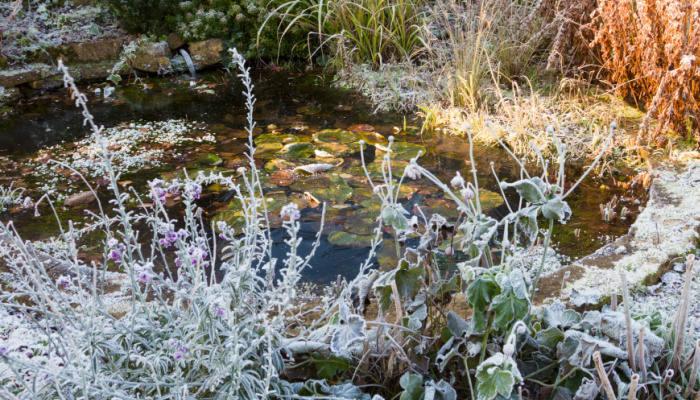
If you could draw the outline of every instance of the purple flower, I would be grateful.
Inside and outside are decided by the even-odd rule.
[[[201,196],[202,190],[201,185],[191,181],[188,181],[185,185],[185,195],[193,199],[197,199]]]
[[[0,345],[0,356],[7,356],[9,353],[9,349],[4,345]]]
[[[56,282],[57,284],[58,285],[64,288],[68,287],[70,283],[70,278],[62,275],[62,276],[59,277]]]
[[[134,265],[134,270],[140,281],[145,282],[152,280],[153,276],[155,275],[153,271],[153,264],[149,262],[148,264],[142,265],[138,264]]]
[[[215,310],[215,315],[218,317],[223,317],[224,313],[224,310],[220,308],[217,307],[216,312]]]
[[[300,217],[300,213],[298,207],[295,203],[288,203],[287,205],[283,206],[280,212],[281,219],[286,219],[290,221],[297,221]]]
[[[110,258],[117,261],[121,261],[122,259],[121,253],[115,250],[112,250],[109,254],[109,258]]]
[[[182,359],[187,350],[186,348],[181,346],[173,353],[173,357],[175,360],[179,360]]]
[[[111,250],[108,255],[109,258],[118,261],[122,261],[123,252],[125,251],[124,244],[119,243],[116,239],[112,238],[107,241],[107,247],[112,249]]]

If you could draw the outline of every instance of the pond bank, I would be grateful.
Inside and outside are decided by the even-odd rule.
[[[626,278],[631,288],[656,283],[672,264],[697,248],[700,235],[700,216],[698,212],[698,201],[700,197],[700,162],[696,159],[678,170],[666,169],[658,169],[652,172],[654,179],[649,190],[649,200],[628,233],[609,243],[594,252],[555,272],[542,278],[540,294],[534,300],[538,302],[544,302],[548,299],[565,299],[574,307],[596,306],[609,301],[612,295],[621,296],[619,269],[626,271]]]

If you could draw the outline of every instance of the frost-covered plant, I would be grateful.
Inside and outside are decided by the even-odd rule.
[[[97,154],[113,195],[108,208],[99,202],[99,212],[92,214],[92,221],[80,230],[70,221],[61,227],[60,246],[43,246],[22,241],[12,223],[0,225],[0,255],[10,271],[9,290],[0,295],[3,315],[22,317],[27,330],[40,339],[28,350],[9,332],[5,332],[0,357],[0,393],[7,398],[147,398],[176,399],[211,397],[251,399],[292,396],[309,388],[289,383],[281,377],[285,360],[293,360],[294,352],[310,343],[299,339],[310,331],[294,334],[289,329],[290,323],[299,320],[300,273],[310,259],[298,257],[298,212],[291,205],[283,211],[289,254],[277,269],[277,260],[271,257],[271,243],[258,171],[253,160],[252,135],[249,168],[240,170],[242,184],[221,175],[202,175],[168,183],[156,179],[150,183],[150,200],[120,188],[103,133],[87,109],[85,96],[79,92],[64,66],[59,63],[66,84],[101,150]],[[209,234],[196,200],[200,197],[203,185],[215,182],[229,186],[244,206],[245,229],[237,233],[224,224],[219,227],[223,250]],[[78,257],[77,240],[87,231],[99,230],[104,237],[103,261],[87,264]],[[253,87],[242,57],[235,50],[231,53],[241,72],[247,98],[249,133],[253,135]],[[171,217],[163,202],[169,192],[182,196],[185,214],[180,220]],[[323,393],[358,393],[357,389],[323,384],[314,389]],[[328,332],[327,337],[336,332],[338,349],[346,348],[346,338],[339,327]],[[142,205],[135,210],[127,207],[133,199]],[[223,273],[223,278],[216,279],[216,271]]]
[[[618,397],[643,391],[653,398],[693,393],[697,372],[693,365],[700,357],[690,353],[683,357],[677,349],[684,339],[662,339],[672,332],[685,332],[686,325],[682,316],[688,307],[682,306],[672,330],[653,331],[622,313],[607,309],[582,313],[567,309],[561,301],[536,308],[533,303],[555,220],[565,222],[572,212],[565,199],[592,169],[593,165],[571,186],[565,183],[564,165],[567,148],[555,140],[559,157],[553,169],[535,147],[543,171],[539,176],[530,175],[522,162],[506,149],[521,168],[521,178],[514,182],[503,182],[493,173],[500,186],[508,213],[500,220],[484,214],[479,201],[479,183],[474,169],[469,180],[456,173],[448,186],[417,162],[420,154],[409,163],[400,177],[392,177],[390,139],[382,167],[383,184],[370,183],[383,203],[378,220],[397,237],[397,250],[400,260],[396,268],[368,278],[376,295],[378,317],[367,325],[394,323],[381,332],[378,344],[364,355],[379,354],[380,376],[391,379],[393,371],[408,369],[421,374],[403,374],[400,380],[402,398],[419,399],[435,379],[453,377],[451,388],[461,388],[477,399],[512,398],[516,390],[546,386],[562,399],[596,399],[601,381],[609,380],[596,374],[599,364],[609,375]],[[424,178],[431,181],[459,206],[461,213],[455,224],[436,214],[425,216],[418,206],[419,220],[395,200],[403,180]],[[544,235],[544,248],[539,265],[522,261],[526,253],[519,250],[536,244],[539,235]],[[454,311],[460,305],[454,301],[466,302],[472,317],[466,320]],[[513,188],[521,198],[516,202],[509,200],[504,191]],[[435,398],[453,398],[450,393],[434,394]],[[543,234],[538,224],[541,219],[548,223]],[[536,266],[531,270],[522,269],[527,264]],[[610,142],[610,137],[602,150],[603,154]],[[632,354],[639,354],[635,365]]]
[[[0,185],[0,213],[7,211],[10,207],[21,204],[25,201],[22,198],[22,194],[24,193],[24,189],[18,187],[13,189],[13,182],[7,187]]]

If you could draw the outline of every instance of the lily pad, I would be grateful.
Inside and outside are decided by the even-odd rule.
[[[352,154],[359,152],[359,144],[355,146],[352,146],[348,144],[338,143],[332,143],[323,143],[319,145],[317,150],[323,155],[333,157],[345,157]]]
[[[307,192],[316,199],[322,202],[331,202],[342,203],[348,200],[352,195],[352,189],[345,180],[336,175],[326,176],[328,175],[317,175],[299,179],[290,186],[291,190],[304,193]]]
[[[282,170],[293,169],[296,165],[286,160],[280,159],[272,159],[263,166],[266,171],[271,171]]]
[[[325,129],[318,132],[314,135],[314,141],[321,143],[334,143],[351,144],[358,143],[362,136],[358,133],[340,129]]]
[[[291,143],[284,146],[280,152],[279,152],[283,157],[291,159],[309,158],[314,155],[314,147],[311,143],[299,142]]]
[[[479,189],[479,199],[481,204],[482,210],[486,211],[498,207],[504,203],[503,197],[498,193],[489,190]]]
[[[284,144],[293,143],[310,142],[312,138],[308,136],[299,134],[300,135],[296,135],[288,133],[271,132],[258,135],[254,140],[254,144],[259,145],[265,143],[279,143],[281,147]]]
[[[356,248],[362,248],[371,247],[371,244],[373,237],[372,235],[358,235],[342,231],[336,231],[328,235],[328,241],[332,244],[338,246]]]
[[[212,166],[216,166],[220,165],[223,161],[217,154],[209,153],[198,159],[198,162],[203,165]]]
[[[425,154],[426,150],[424,146],[418,144],[406,142],[394,142],[391,147],[391,153],[392,160],[401,160],[408,161],[413,158],[417,156],[420,151],[423,154]],[[377,150],[381,150],[379,146]]]
[[[382,135],[378,133],[374,132],[360,132],[360,133],[365,141],[367,143],[374,146],[378,145],[387,146],[388,144],[388,139]]]
[[[266,142],[262,143],[256,144],[256,156],[269,156],[280,151],[283,147],[282,143],[276,142]]]

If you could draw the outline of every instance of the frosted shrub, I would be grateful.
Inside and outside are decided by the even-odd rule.
[[[289,253],[278,272],[271,251],[270,233],[263,209],[260,180],[253,159],[254,147],[250,148],[250,167],[240,171],[244,184],[237,184],[231,177],[201,175],[175,182],[151,181],[149,199],[141,199],[131,192],[122,192],[101,127],[96,125],[87,109],[84,95],[80,93],[63,65],[64,82],[90,125],[101,168],[109,179],[114,198],[100,208],[86,227],[78,230],[69,220],[57,240],[61,245],[40,246],[21,240],[12,223],[0,226],[0,255],[10,270],[10,290],[2,294],[1,314],[8,323],[3,336],[0,370],[0,396],[7,398],[193,398],[208,397],[256,399],[292,392],[294,388],[279,377],[285,361],[293,356],[285,351],[286,343],[294,343],[296,336],[287,333],[287,323],[297,317],[297,283],[309,260],[297,256],[298,209],[285,208]],[[219,253],[195,202],[202,192],[202,185],[217,182],[230,187],[244,206],[245,227],[238,233],[224,225],[218,227],[225,246]],[[85,263],[77,257],[77,240],[88,231],[99,230],[104,236],[103,262]],[[253,88],[241,57],[234,51],[246,89],[249,131],[252,136]],[[179,193],[183,199],[185,216],[176,220],[170,216],[163,202],[167,193]],[[21,317],[28,326],[21,328],[40,337],[31,349],[15,341],[16,319]],[[219,282],[214,277],[214,266],[225,274]],[[135,210],[126,207],[133,199],[142,205]],[[122,285],[115,293],[114,285]],[[37,357],[27,357],[29,351]]]

